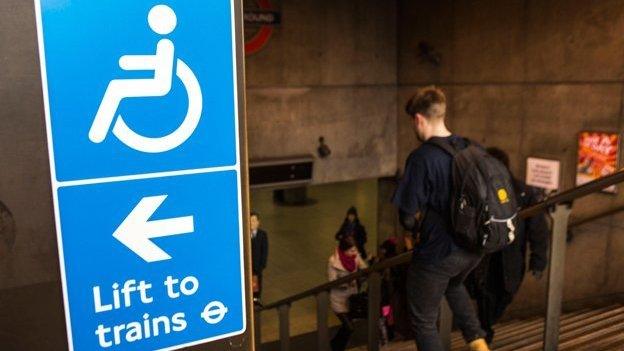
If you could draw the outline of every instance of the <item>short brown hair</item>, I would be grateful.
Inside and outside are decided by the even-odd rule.
[[[416,114],[420,114],[430,118],[441,118],[445,116],[446,112],[446,98],[444,92],[440,89],[434,86],[427,86],[417,90],[416,94],[409,99],[405,107],[406,113],[412,117],[416,117]]]

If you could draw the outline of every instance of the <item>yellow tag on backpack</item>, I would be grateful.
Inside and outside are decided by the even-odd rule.
[[[506,189],[502,188],[501,188],[499,189],[498,189],[497,193],[499,201],[502,204],[504,204],[509,202],[509,197],[507,192]]]

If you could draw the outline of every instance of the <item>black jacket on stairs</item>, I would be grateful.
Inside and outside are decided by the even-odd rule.
[[[516,238],[513,243],[501,251],[491,255],[500,255],[496,260],[502,263],[504,291],[514,295],[518,290],[523,280],[526,269],[526,257],[527,245],[530,249],[529,266],[530,271],[542,272],[547,266],[547,253],[549,229],[545,214],[540,214],[520,221],[516,233]],[[526,208],[537,203],[542,200],[542,192],[538,189],[527,185],[521,181],[514,178],[514,190],[521,208]],[[490,270],[489,257],[485,257],[480,265],[473,271],[471,280],[468,284],[470,290],[477,288],[483,288]]]
[[[268,259],[268,237],[266,232],[262,229],[258,229],[254,238],[253,236],[251,241],[252,261],[252,271],[254,275],[261,275],[263,270],[266,268]]]

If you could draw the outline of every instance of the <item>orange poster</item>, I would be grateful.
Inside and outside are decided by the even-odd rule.
[[[577,186],[589,182],[598,178],[612,174],[618,169],[620,135],[616,133],[612,133],[586,131],[579,133],[578,148],[578,156],[576,182]],[[617,187],[611,186],[603,191],[615,193]]]

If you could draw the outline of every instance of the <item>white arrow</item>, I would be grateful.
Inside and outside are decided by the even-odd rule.
[[[194,223],[193,216],[188,216],[157,220],[150,221],[149,219],[165,200],[168,195],[160,195],[156,196],[144,197],[140,201],[113,233],[113,237],[120,241],[124,245],[143,259],[148,262],[153,262],[171,259],[171,256],[153,243],[150,239],[160,237],[191,233],[194,232]]]

